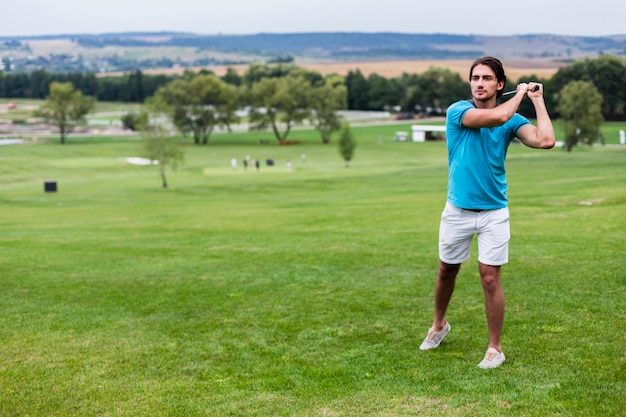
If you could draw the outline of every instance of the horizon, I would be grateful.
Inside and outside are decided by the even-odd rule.
[[[76,32],[48,33],[25,35],[0,35],[0,39],[22,39],[45,38],[62,38],[80,36],[95,36],[118,35],[136,36],[147,35],[193,35],[201,37],[209,36],[251,36],[268,35],[287,36],[291,35],[334,34],[401,34],[399,35],[452,36],[485,37],[528,37],[551,36],[586,38],[606,38],[626,36],[626,30],[622,33],[617,33],[602,35],[585,35],[550,33],[526,33],[499,35],[491,34],[471,33],[463,34],[459,33],[437,32],[414,32],[392,31],[318,31],[296,32],[268,32],[246,33],[201,33],[189,31],[163,30],[156,30],[152,31],[144,30],[139,31],[129,30],[123,30],[121,31],[97,32]]]

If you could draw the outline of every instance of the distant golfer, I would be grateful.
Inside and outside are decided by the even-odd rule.
[[[549,149],[555,145],[554,130],[543,97],[543,85],[536,83],[520,83],[511,99],[499,105],[496,100],[503,94],[506,78],[502,64],[498,59],[491,57],[480,57],[471,65],[469,77],[472,99],[455,102],[447,109],[446,130],[448,157],[448,188],[447,201],[441,217],[439,236],[439,269],[435,287],[434,321],[419,349],[424,350],[436,348],[452,328],[445,318],[445,314],[455,286],[455,281],[462,263],[469,259],[470,247],[474,235],[478,235],[478,266],[484,294],[489,334],[488,348],[485,356],[478,366],[482,368],[496,368],[506,360],[500,342],[504,313],[504,296],[501,284],[501,265],[508,263],[508,247],[510,232],[505,159],[509,145],[515,137],[531,148]],[[526,118],[515,112],[525,97],[529,98],[534,106],[537,117],[537,126],[533,126]]]

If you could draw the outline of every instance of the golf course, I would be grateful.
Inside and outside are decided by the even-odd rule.
[[[501,269],[506,307],[502,346],[508,360],[498,369],[478,369],[487,345],[487,328],[474,241],[471,258],[461,269],[447,317],[453,328],[439,348],[424,352],[418,349],[432,321],[439,221],[446,197],[447,155],[445,141],[394,142],[395,131],[411,131],[411,123],[352,126],[357,145],[348,167],[339,154],[336,137],[325,146],[315,130],[294,130],[290,136],[297,144],[279,146],[270,132],[215,133],[204,147],[181,136],[186,159],[175,171],[167,167],[168,188],[162,188],[158,166],[129,164],[128,158],[143,157],[144,145],[140,136],[69,136],[62,146],[57,136],[0,148],[0,416],[255,416],[351,417],[446,416],[623,416],[626,409],[626,146],[619,144],[619,131],[626,123],[603,123],[604,145],[536,150],[512,143],[507,160],[511,222],[510,262]],[[260,162],[259,169],[242,163],[247,156]],[[45,182],[55,182],[57,192],[44,192]],[[563,128],[557,124],[557,140],[563,141]]]

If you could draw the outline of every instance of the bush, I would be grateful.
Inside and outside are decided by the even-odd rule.
[[[120,118],[124,128],[129,129],[135,131],[141,130],[141,126],[145,124],[147,118],[147,114],[141,113],[130,112]]]

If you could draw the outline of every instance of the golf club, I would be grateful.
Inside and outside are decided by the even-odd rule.
[[[509,91],[502,94],[504,96],[514,94],[518,91],[516,90],[511,90],[513,91]],[[539,90],[539,86],[537,85],[536,84],[532,90],[534,92]]]

